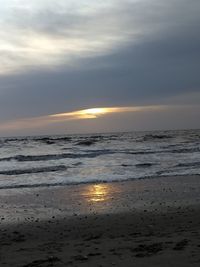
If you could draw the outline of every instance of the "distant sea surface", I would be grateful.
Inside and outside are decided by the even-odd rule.
[[[47,186],[59,186],[73,184],[96,182],[100,182],[123,181],[132,179],[149,178],[164,176],[181,175],[191,175],[200,174],[200,130],[190,130],[182,131],[160,131],[144,132],[101,134],[83,135],[49,136],[14,138],[0,138],[0,189],[19,188],[29,188]]]

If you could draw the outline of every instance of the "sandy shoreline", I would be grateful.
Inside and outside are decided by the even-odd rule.
[[[1,244],[0,259],[0,266],[19,266],[23,267],[40,266],[139,266],[200,266],[200,199],[199,195],[200,185],[200,176],[187,177],[173,177],[129,182],[72,186],[60,188],[35,190],[24,190],[20,193],[12,190],[2,193],[0,197],[1,205],[1,223],[0,240]]]

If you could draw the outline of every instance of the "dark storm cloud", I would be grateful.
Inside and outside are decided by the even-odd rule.
[[[11,73],[3,74],[0,78],[0,119],[4,120],[17,117],[36,116],[97,106],[120,106],[147,104],[159,104],[179,95],[200,92],[200,77],[199,73],[200,61],[200,37],[199,32],[200,18],[199,14],[200,8],[200,2],[195,0],[156,1],[126,1],[122,3],[118,1],[112,7],[99,12],[79,14],[74,15],[65,10],[61,13],[51,10],[32,12],[29,17],[23,15],[23,11],[16,10],[13,12],[22,12],[22,16],[11,20],[17,27],[24,25],[26,31],[35,32],[55,38],[80,36],[89,42],[101,35],[100,41],[110,37],[112,41],[102,52],[95,53],[95,49],[90,52],[72,56],[74,64],[65,64],[66,52],[61,53],[62,60],[53,69],[42,67],[36,64],[31,70],[25,68],[17,73]],[[124,43],[121,39],[114,39],[124,35]]]

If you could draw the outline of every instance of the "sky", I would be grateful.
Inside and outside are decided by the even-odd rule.
[[[200,128],[199,116],[200,112],[200,36],[199,32],[200,20],[200,0],[109,0],[105,1],[99,0],[0,0],[0,55],[1,59],[0,70],[0,136],[24,135],[80,133],[122,131],[180,129]]]

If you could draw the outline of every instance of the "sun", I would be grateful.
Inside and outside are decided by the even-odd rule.
[[[64,117],[62,118],[77,119],[93,119],[111,112],[112,111],[108,108],[92,108],[88,109],[80,110],[77,111],[65,113],[55,114],[49,116],[49,117],[54,118],[59,118]]]
[[[102,115],[107,113],[108,112],[107,108],[92,108],[90,109],[86,109],[81,111],[82,114],[87,115]]]

